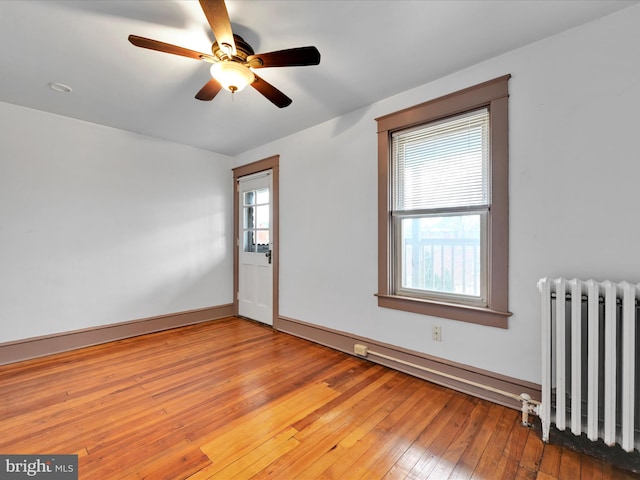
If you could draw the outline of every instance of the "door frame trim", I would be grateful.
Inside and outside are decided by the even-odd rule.
[[[273,326],[276,330],[279,316],[279,306],[278,302],[279,296],[279,154],[238,167],[232,169],[233,173],[233,194],[234,198],[233,207],[234,211],[233,218],[233,307],[234,315],[238,315],[239,262],[238,248],[240,240],[239,223],[239,200],[238,196],[239,178],[268,170],[272,170],[272,190],[271,194],[272,220],[272,276],[273,295],[272,302],[272,319]]]

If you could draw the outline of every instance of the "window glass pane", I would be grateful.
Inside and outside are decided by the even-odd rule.
[[[401,269],[400,288],[433,292],[481,297],[481,267],[482,214],[452,216],[432,216],[404,218],[399,221],[401,226],[399,252]]]
[[[257,207],[256,208],[256,228],[269,228],[270,214],[270,209],[269,205],[262,205]]]
[[[248,229],[255,228],[255,218],[254,214],[255,210],[255,207],[246,207],[244,208],[243,223],[243,229]]]
[[[267,252],[270,248],[269,230],[247,230],[243,232],[243,251],[249,253],[254,252],[260,253]]]
[[[256,203],[259,204],[265,204],[269,203],[269,191],[268,187],[263,189],[259,189],[256,193],[257,197]]]
[[[248,230],[243,233],[243,252],[256,252],[255,232],[252,230]]]
[[[267,252],[269,249],[269,242],[270,244],[269,235],[269,230],[257,230],[256,232],[257,248],[257,252]]]
[[[270,247],[270,238],[269,234],[270,224],[270,188],[260,188],[262,189],[247,191],[243,193],[243,251],[249,253],[265,253],[269,251]]]

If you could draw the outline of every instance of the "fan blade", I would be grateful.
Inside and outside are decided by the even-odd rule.
[[[200,0],[201,7],[207,19],[216,41],[221,48],[229,55],[236,55],[236,48],[230,21],[224,0]],[[224,48],[226,44],[228,47]]]
[[[255,74],[255,81],[250,85],[259,92],[275,105],[280,108],[284,108],[292,103],[292,100],[276,88]]]
[[[129,35],[128,40],[134,45],[140,47],[190,58],[198,60],[205,60],[211,62],[217,61],[212,55],[202,53],[174,45],[134,35]]]
[[[209,101],[213,99],[219,92],[222,88],[219,82],[212,78],[210,81],[205,84],[195,96],[196,99],[204,101]]]
[[[320,54],[316,47],[312,46],[308,46],[258,54],[248,56],[247,61],[252,68],[280,67],[295,66],[319,65],[320,61]]]

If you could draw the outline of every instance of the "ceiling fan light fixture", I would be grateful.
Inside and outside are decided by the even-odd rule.
[[[223,88],[233,93],[240,91],[255,80],[255,77],[252,71],[247,67],[240,63],[233,61],[220,61],[212,65],[210,70],[211,76],[221,84]]]
[[[207,54],[164,42],[134,35],[128,35],[129,42],[137,47],[213,63],[210,69],[211,77],[195,96],[196,100],[211,101],[223,88],[233,93],[242,90],[249,84],[260,94],[280,109],[292,104],[292,100],[270,83],[253,73],[253,69],[268,67],[294,67],[320,64],[320,54],[317,48],[312,46],[293,48],[263,53],[256,55],[252,47],[240,36],[233,33],[226,5],[225,0],[200,0],[200,5],[216,40],[211,44],[211,54]]]

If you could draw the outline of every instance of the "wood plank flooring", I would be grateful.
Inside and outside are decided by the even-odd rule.
[[[80,479],[288,479],[628,479],[638,478],[613,466],[556,446],[542,444],[537,433],[519,425],[519,413],[288,335],[243,319],[229,318],[0,367],[0,454],[78,453]]]

